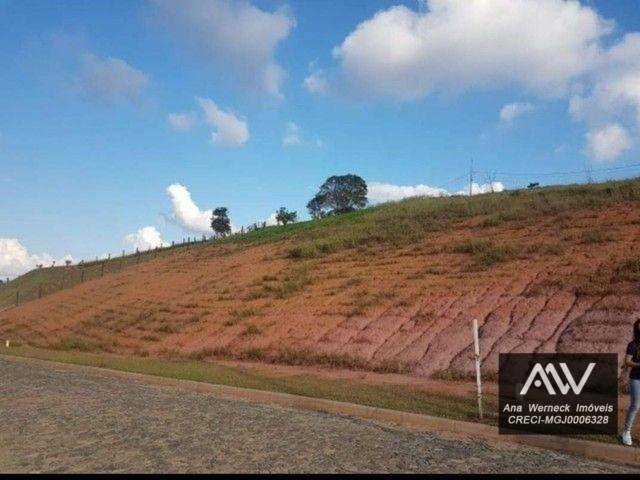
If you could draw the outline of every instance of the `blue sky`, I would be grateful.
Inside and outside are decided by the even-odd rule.
[[[357,173],[368,181],[374,202],[410,195],[468,190],[469,163],[473,159],[479,192],[490,188],[514,188],[531,182],[562,183],[586,180],[583,174],[562,175],[555,172],[582,172],[588,164],[594,179],[637,175],[637,143],[640,120],[640,35],[640,9],[637,1],[494,0],[487,2],[453,0],[409,1],[328,1],[250,2],[190,0],[182,3],[165,0],[104,2],[0,0],[0,167],[0,277],[13,276],[40,262],[70,256],[79,260],[199,234],[208,209],[226,205],[236,226],[266,219],[283,204],[306,218],[305,204],[328,175]],[[170,197],[168,186],[182,184]]]

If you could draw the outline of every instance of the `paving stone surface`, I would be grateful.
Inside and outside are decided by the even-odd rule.
[[[464,439],[398,428],[349,417],[253,403],[169,387],[147,384],[143,380],[122,378],[93,372],[71,371],[48,365],[37,365],[0,359],[0,471],[5,472],[435,472],[532,472],[636,472],[640,470],[529,447]]]

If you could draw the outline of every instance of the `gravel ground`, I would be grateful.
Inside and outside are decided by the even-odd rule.
[[[174,388],[147,384],[140,381],[91,372],[70,371],[53,366],[0,359],[0,471],[5,472],[472,472],[629,472],[638,470],[529,447],[468,440],[392,427],[349,417],[257,404]]]

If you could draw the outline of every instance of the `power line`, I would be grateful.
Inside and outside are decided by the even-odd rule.
[[[493,172],[476,170],[475,173],[489,174],[494,173],[498,175],[515,177],[520,176],[551,176],[574,175],[584,175],[586,171],[582,170],[550,172],[511,172],[497,171]],[[624,170],[626,169],[640,167],[640,163],[636,163],[634,164],[630,164],[614,167],[595,169],[590,170],[591,173],[601,173]]]

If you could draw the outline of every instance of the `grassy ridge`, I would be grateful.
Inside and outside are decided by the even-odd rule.
[[[471,197],[414,198],[376,206],[342,215],[281,226],[273,226],[220,240],[192,244],[192,249],[214,244],[234,244],[239,246],[279,242],[286,240],[291,241],[290,256],[295,259],[314,258],[343,249],[375,244],[408,245],[429,233],[454,228],[458,223],[479,216],[479,228],[490,228],[509,222],[525,221],[542,217],[569,213],[574,210],[603,208],[622,202],[640,202],[640,178],[594,184],[546,187],[532,190],[519,190],[479,195]],[[37,298],[41,288],[43,295],[79,283],[84,268],[84,280],[100,276],[103,264],[105,274],[159,256],[171,255],[189,246],[177,245],[156,252],[142,253],[139,260],[135,254],[110,260],[93,262],[80,266],[47,268],[30,272],[0,287],[0,309],[16,302],[16,291],[20,290],[21,302]],[[479,264],[490,264],[514,253],[493,248],[477,253]]]
[[[291,251],[292,258],[311,258],[342,249],[374,244],[408,245],[429,233],[454,228],[456,224],[474,217],[484,216],[479,226],[487,228],[497,226],[507,222],[520,221],[566,213],[576,210],[602,208],[623,202],[640,202],[640,178],[595,184],[559,186],[484,194],[471,197],[411,198],[398,202],[385,204],[342,215],[309,222],[302,222],[284,227],[273,227],[248,233],[241,237],[234,237],[224,240],[229,242],[258,243],[274,242],[286,239],[294,239],[296,244]]]

